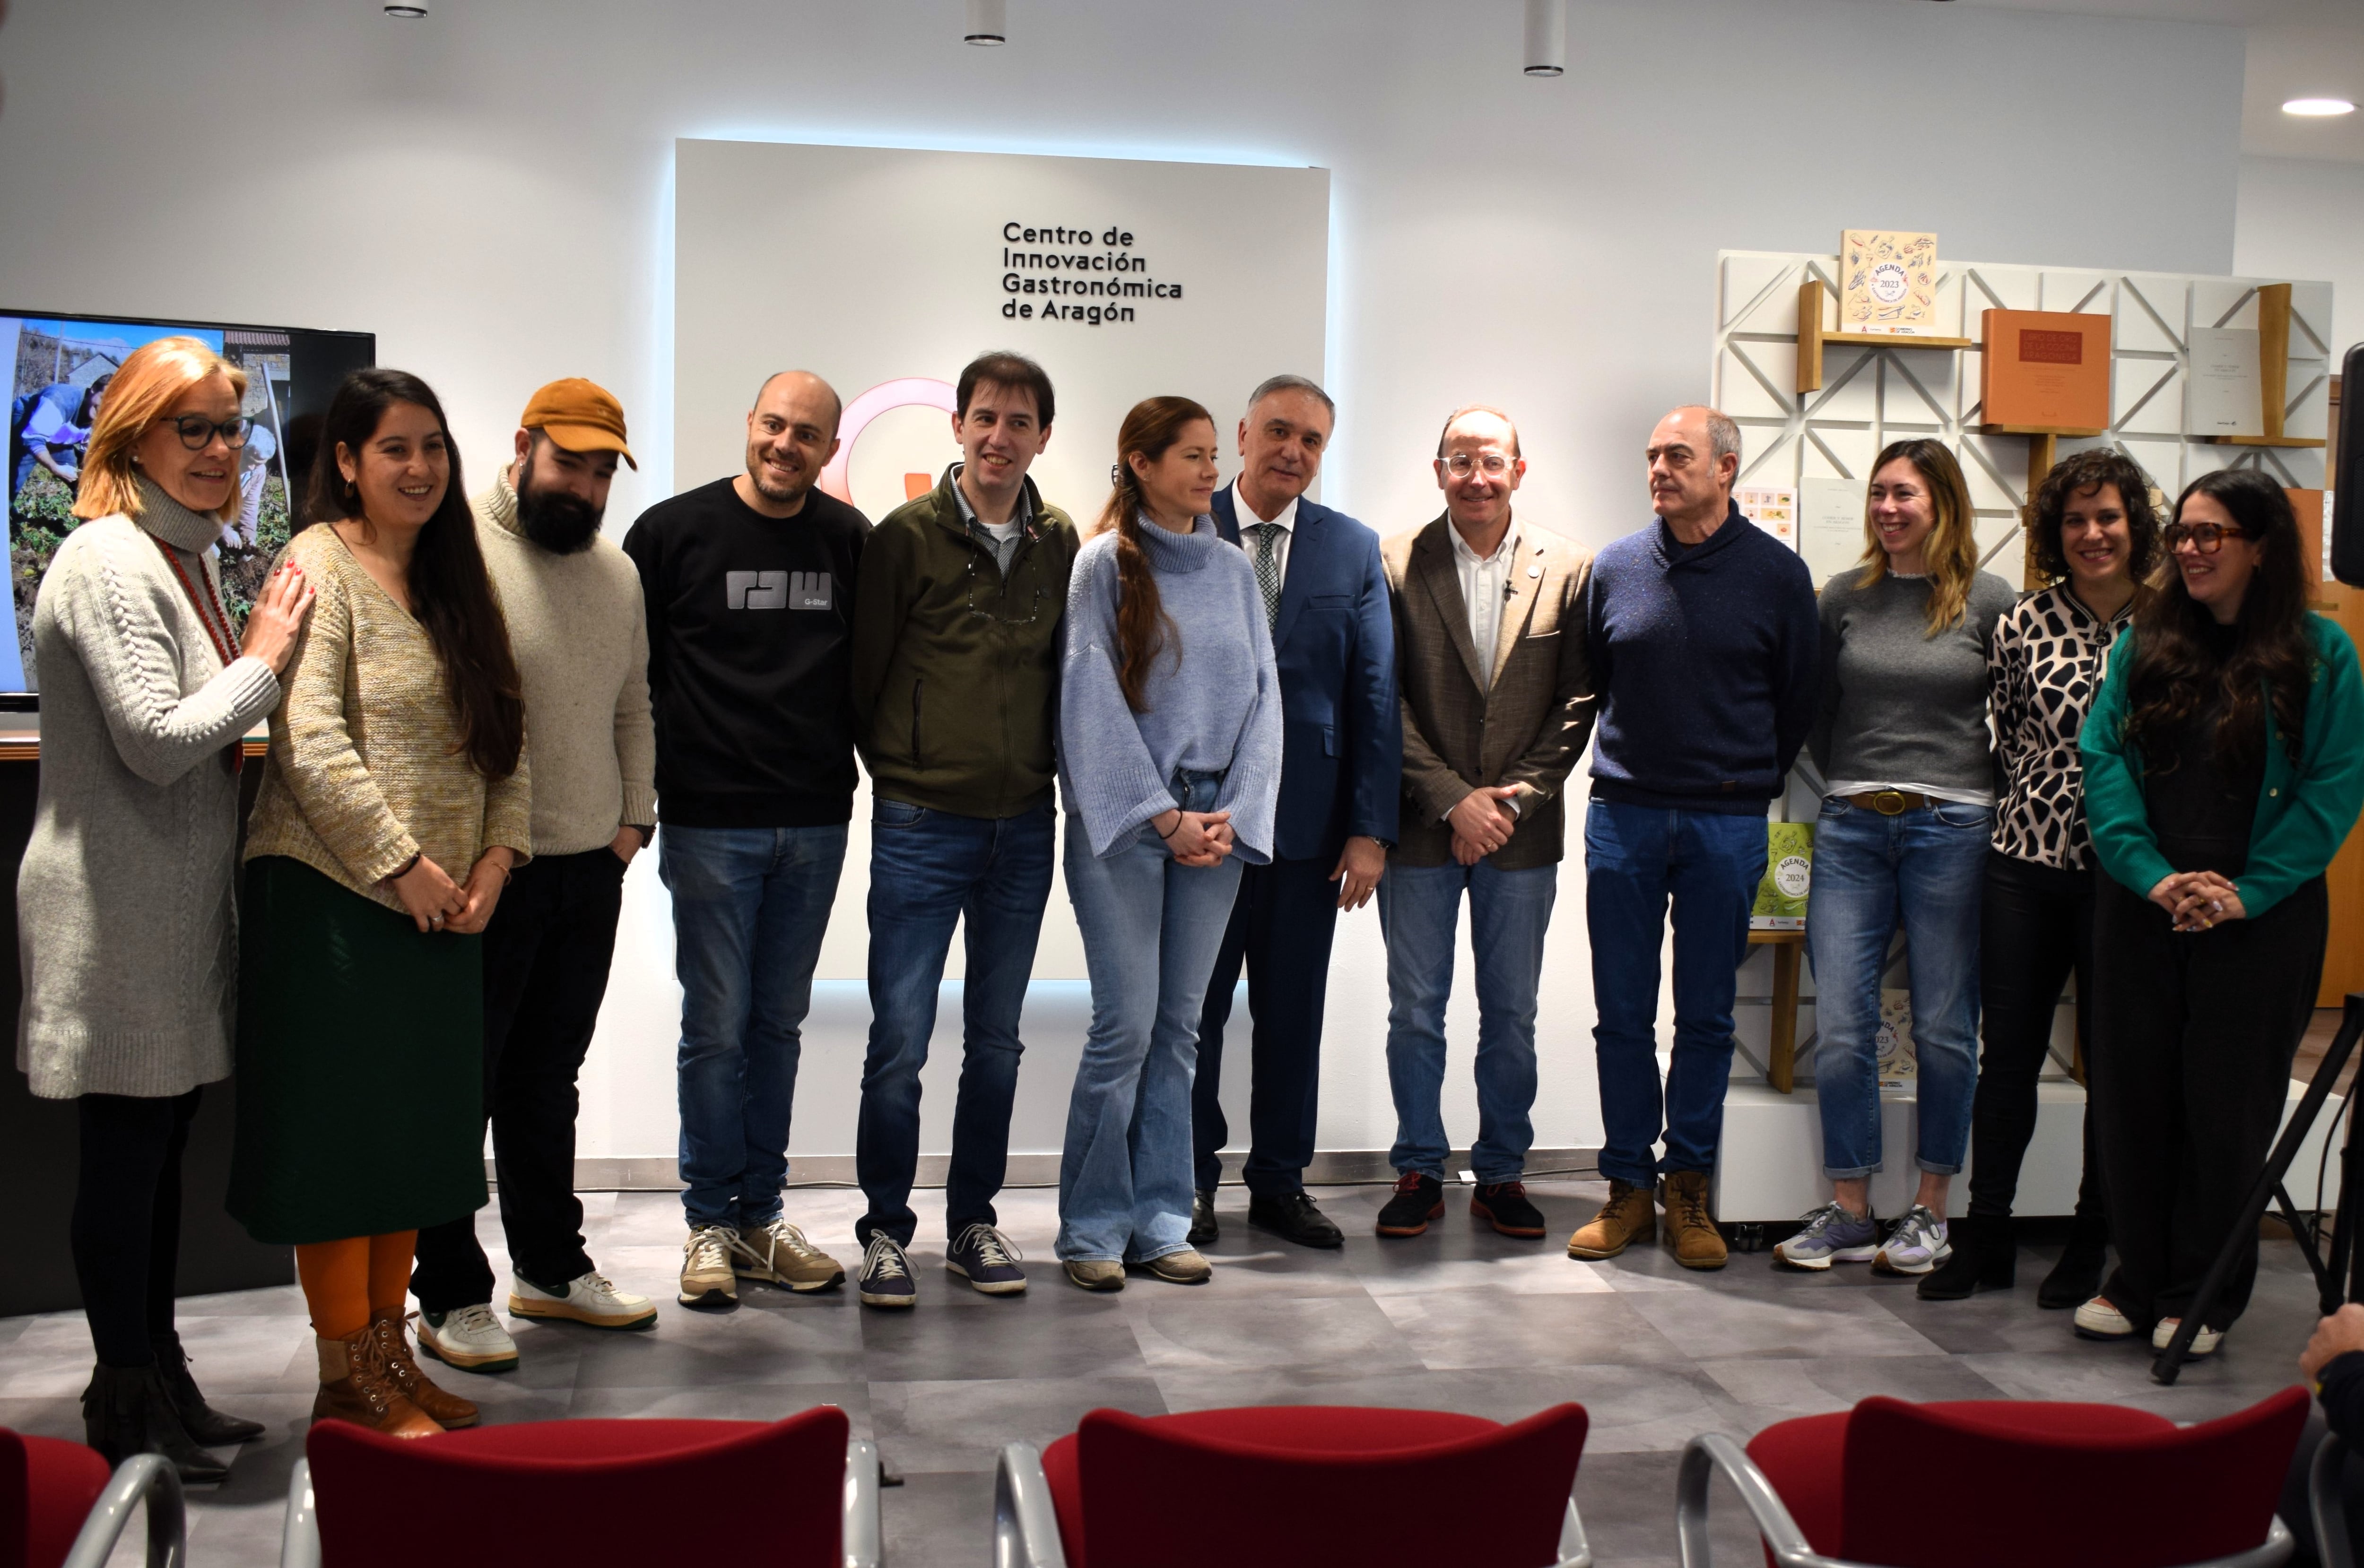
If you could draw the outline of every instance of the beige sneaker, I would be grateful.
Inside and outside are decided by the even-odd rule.
[[[1125,1286],[1123,1264],[1112,1260],[1070,1260],[1064,1262],[1064,1270],[1073,1284],[1088,1291],[1100,1292],[1121,1292]]]
[[[604,1329],[630,1330],[652,1329],[655,1325],[656,1307],[649,1298],[619,1289],[595,1270],[570,1282],[563,1293],[549,1292],[520,1277],[513,1276],[507,1308],[513,1317],[568,1320]]]
[[[1656,1231],[1656,1211],[1649,1190],[1611,1178],[1608,1200],[1591,1221],[1576,1230],[1566,1248],[1570,1257],[1589,1262],[1618,1257],[1634,1242],[1654,1240]]]
[[[741,1228],[737,1232],[734,1264],[738,1275],[772,1283],[799,1293],[823,1290],[843,1283],[844,1270],[837,1261],[811,1245],[798,1228],[782,1218],[762,1228]]]
[[[1211,1278],[1212,1267],[1202,1255],[1191,1249],[1159,1255],[1139,1265],[1155,1277],[1169,1283],[1193,1285],[1206,1283]]]
[[[678,1299],[683,1306],[705,1307],[735,1307],[737,1298],[733,1255],[738,1244],[738,1232],[729,1226],[710,1225],[692,1229],[684,1246],[685,1260],[680,1278]]]

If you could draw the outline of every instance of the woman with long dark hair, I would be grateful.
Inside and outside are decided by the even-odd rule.
[[[2073,1319],[2081,1336],[2121,1340],[2145,1331],[2163,1348],[2233,1230],[2287,1104],[2289,1070],[2320,987],[2329,917],[2324,873],[2364,806],[2364,687],[2351,639],[2333,622],[2308,612],[2304,542],[2287,495],[2264,473],[2240,470],[2205,474],[2184,490],[2164,538],[2175,572],[2117,644],[2101,694],[2080,735],[2091,842],[2109,878],[2096,893],[2091,1088],[2118,1269]],[[2258,1260],[2252,1230],[2236,1272],[2196,1333],[2191,1353],[2209,1354],[2247,1305]]]
[[[1218,479],[1216,428],[1204,407],[1184,397],[1155,397],[1135,406],[1121,427],[1114,491],[1074,563],[1065,619],[1059,754],[1066,882],[1085,939],[1094,1011],[1073,1092],[1062,1161],[1057,1253],[1073,1283],[1090,1290],[1121,1290],[1127,1264],[1175,1284],[1201,1284],[1212,1271],[1188,1241],[1193,1195],[1191,1095],[1201,1002],[1235,899],[1242,863],[1270,859],[1282,730],[1276,667],[1265,606],[1246,555],[1223,541],[1208,507]]]
[[[2059,461],[2038,486],[2029,534],[2037,567],[2050,585],[2020,600],[1998,624],[1987,665],[2003,792],[1985,862],[1979,965],[1984,1041],[1972,1114],[1968,1211],[1952,1231],[1953,1256],[1918,1285],[1922,1299],[1955,1299],[2014,1284],[2016,1251],[2011,1221],[2020,1166],[2037,1123],[2038,1081],[2048,1056],[2061,989],[2074,973],[2079,1039],[2091,1041],[2092,911],[2096,881],[2077,740],[2113,640],[2130,625],[2163,558],[2147,476],[2124,454],[2105,446]],[[2068,1245],[2037,1290],[2040,1307],[2074,1308],[2097,1291],[2105,1262],[2108,1228],[2089,1096],[2084,1127],[2083,1174]]]
[[[313,1411],[406,1438],[476,1422],[475,1407],[438,1388],[419,1372],[407,1340],[405,1302],[416,1229],[472,1213],[487,1199],[482,1162],[480,938],[512,867],[530,854],[530,801],[519,676],[477,539],[440,404],[425,383],[402,372],[372,368],[349,376],[329,405],[309,489],[309,526],[286,549],[319,596],[272,723],[269,762],[248,835],[239,1047],[241,1090],[229,1207],[259,1240],[293,1245],[317,1337],[321,1385]]]

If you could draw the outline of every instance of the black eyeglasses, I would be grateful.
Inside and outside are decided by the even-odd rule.
[[[2248,530],[2237,526],[2203,522],[2190,524],[2176,522],[2168,525],[2163,530],[2163,540],[2167,550],[2172,553],[2188,540],[2198,553],[2212,555],[2219,551],[2225,538],[2254,538]]]
[[[240,415],[221,422],[193,414],[176,417],[161,415],[156,422],[173,424],[184,448],[194,451],[203,450],[217,434],[226,446],[233,450],[242,449],[247,443],[253,422]]]
[[[1032,593],[1027,614],[1020,617],[1006,615],[978,604],[976,594],[981,549],[972,549],[966,570],[967,613],[1004,626],[1018,627],[1032,624],[1039,619],[1042,586],[1039,578],[1032,583]],[[1007,600],[1008,591],[1005,584],[1003,597]]]

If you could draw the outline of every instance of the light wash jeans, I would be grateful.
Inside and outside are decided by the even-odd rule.
[[[1212,869],[1176,866],[1154,828],[1143,827],[1129,843],[1096,858],[1078,817],[1068,817],[1063,857],[1068,891],[1085,942],[1094,1012],[1071,1096],[1060,1174],[1060,1220],[1054,1252],[1060,1260],[1142,1262],[1187,1249],[1193,1190],[1191,1093],[1203,996],[1235,902],[1243,864],[1232,856]],[[1186,810],[1212,811],[1221,779],[1183,773],[1176,779],[1176,796]]]
[[[1451,1147],[1440,1108],[1446,1064],[1445,1013],[1452,986],[1460,906],[1466,891],[1470,906],[1479,1021],[1474,1067],[1479,1123],[1470,1156],[1476,1179],[1489,1184],[1519,1181],[1533,1137],[1531,1113],[1537,1088],[1535,1029],[1544,940],[1556,897],[1558,864],[1505,872],[1482,861],[1472,867],[1389,865],[1378,887],[1390,1006],[1386,1057],[1399,1130],[1389,1158],[1394,1170],[1444,1178]]]
[[[1890,816],[1833,797],[1823,802],[1816,821],[1806,943],[1817,988],[1816,1091],[1821,1112],[1825,1176],[1865,1177],[1883,1168],[1877,1055],[1882,978],[1891,935],[1901,923],[1907,940],[1912,1036],[1917,1058],[1918,1166],[1925,1173],[1951,1175],[1964,1167],[1974,1099],[1979,1040],[1980,912],[1991,812],[1986,807],[1947,803]]]
[[[780,1218],[794,1090],[812,979],[848,842],[845,825],[775,828],[695,828],[665,824],[658,834],[660,876],[672,896],[676,936],[676,973],[684,990],[677,1076],[680,1118],[679,1166],[688,1224],[760,1227]]]

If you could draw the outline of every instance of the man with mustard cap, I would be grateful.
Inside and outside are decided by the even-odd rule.
[[[655,741],[647,677],[648,642],[638,571],[599,528],[618,461],[632,464],[621,406],[590,381],[567,378],[544,386],[530,400],[514,438],[515,461],[473,502],[480,547],[502,605],[523,686],[526,726],[534,759],[533,859],[517,870],[484,937],[485,1102],[492,1125],[500,1210],[512,1263],[508,1314],[620,1330],[653,1327],[656,1309],[647,1297],[622,1292],[596,1270],[585,1249],[582,1208],[573,1191],[578,1078],[608,983],[626,868],[653,835]],[[422,1308],[418,1342],[434,1356],[461,1370],[492,1373],[515,1368],[519,1350],[490,1306],[495,1277],[469,1217],[419,1232],[412,1286]]]

